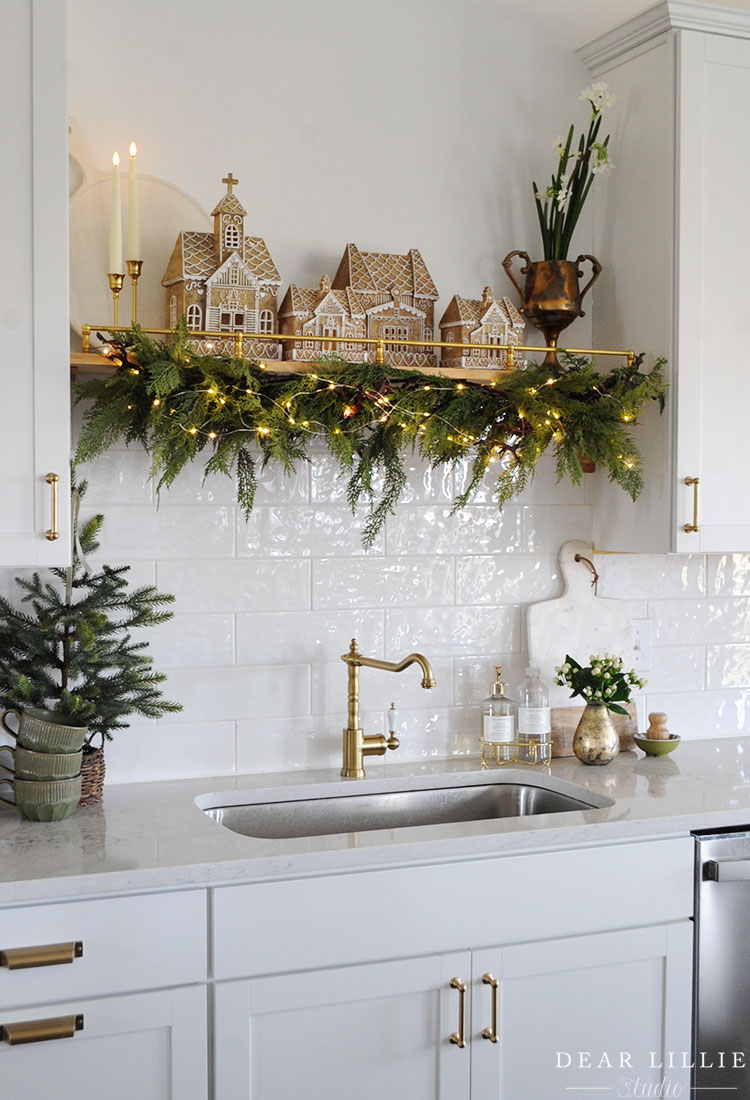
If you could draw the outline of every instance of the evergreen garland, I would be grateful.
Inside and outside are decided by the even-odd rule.
[[[146,642],[133,642],[130,629],[155,625],[171,619],[174,596],[158,592],[152,585],[129,590],[126,576],[130,566],[111,567],[105,564],[90,573],[80,558],[97,550],[103,516],[98,513],[79,526],[77,504],[86,487],[84,482],[74,492],[74,548],[72,567],[49,569],[52,581],[35,572],[30,579],[16,576],[16,583],[24,594],[20,602],[30,610],[19,610],[5,597],[0,597],[0,697],[3,706],[34,707],[53,711],[62,723],[88,726],[86,744],[93,748],[92,739],[112,740],[112,732],[127,727],[126,717],[133,713],[151,719],[182,710],[180,705],[163,699],[159,685],[167,678],[152,669]]]
[[[472,459],[470,484],[454,501],[454,511],[466,504],[490,465],[497,464],[496,496],[500,507],[529,484],[537,459],[550,448],[555,456],[558,480],[567,475],[576,485],[582,477],[582,455],[607,469],[611,478],[635,500],[643,487],[642,457],[629,431],[643,407],[652,399],[664,406],[663,359],[647,373],[639,373],[640,360],[601,375],[592,360],[568,356],[558,371],[536,363],[522,370],[499,373],[492,383],[461,381],[371,363],[353,364],[333,356],[325,358],[296,374],[283,374],[246,359],[202,355],[195,350],[183,322],[171,343],[151,341],[137,325],[129,333],[110,336],[115,373],[107,379],[90,379],[76,384],[78,399],[88,401],[75,461],[92,460],[119,439],[142,444],[151,456],[159,489],[170,485],[184,466],[206,450],[205,473],[222,472],[236,478],[239,503],[247,517],[252,509],[256,485],[256,461],[280,463],[290,473],[307,455],[308,443],[320,436],[349,478],[348,499],[353,509],[364,498],[370,507],[362,542],[369,547],[400,497],[406,478],[402,456],[415,451],[435,466]],[[382,475],[382,488],[376,492],[376,474]]]

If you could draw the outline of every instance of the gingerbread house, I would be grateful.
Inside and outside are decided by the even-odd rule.
[[[228,189],[212,212],[214,223],[213,232],[184,231],[179,234],[162,280],[166,293],[167,326],[173,330],[181,316],[185,316],[190,330],[233,333],[237,331],[259,333],[261,339],[245,341],[244,351],[247,356],[268,359],[281,358],[279,343],[261,336],[278,332],[277,299],[282,279],[262,238],[245,236],[244,222],[247,213],[232,190],[238,182],[231,173],[222,180]],[[195,340],[201,350],[219,354],[233,354],[234,340],[228,337]]]
[[[488,345],[524,345],[525,320],[509,299],[504,297],[496,301],[491,287],[485,287],[481,300],[467,299],[456,296],[451,300],[439,324],[442,341],[459,345],[465,343]],[[503,350],[452,348],[443,348],[442,361],[443,366],[461,368],[508,369],[507,352]],[[519,354],[514,359],[514,368],[523,368],[527,361]]]
[[[309,361],[329,351],[364,361],[373,360],[375,353],[373,346],[331,341],[331,337],[364,337],[398,342],[384,346],[385,362],[398,367],[435,366],[434,348],[419,346],[419,340],[434,340],[434,308],[438,293],[419,251],[413,248],[405,255],[361,251],[353,244],[348,244],[332,283],[325,276],[317,289],[290,286],[278,311],[282,334],[299,335],[300,340],[285,342],[284,355],[288,359]]]

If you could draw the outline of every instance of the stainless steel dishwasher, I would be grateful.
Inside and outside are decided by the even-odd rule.
[[[696,834],[694,1012],[693,1053],[693,1095],[732,1097],[738,1100],[750,1100],[750,831],[750,826]]]

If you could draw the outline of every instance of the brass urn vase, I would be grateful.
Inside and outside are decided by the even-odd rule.
[[[514,250],[502,262],[502,266],[520,294],[522,302],[520,312],[536,327],[542,331],[548,351],[543,364],[552,367],[560,367],[556,352],[559,334],[577,318],[584,315],[581,305],[582,300],[600,274],[602,267],[596,258],[587,254],[579,255],[575,261],[561,260],[545,260],[533,262],[525,251]],[[523,288],[512,271],[513,258],[517,256],[526,261],[519,274],[526,277]],[[580,266],[587,259],[592,265],[592,276],[581,290],[580,281],[585,275]]]
[[[605,705],[587,704],[576,729],[573,741],[573,753],[583,763],[589,765],[607,765],[619,754],[619,737],[614,725],[609,709]]]

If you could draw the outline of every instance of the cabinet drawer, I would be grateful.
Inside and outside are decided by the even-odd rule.
[[[113,898],[0,909],[0,952],[14,952],[20,948],[40,948],[55,944],[80,942],[83,952],[71,962],[27,966],[17,969],[0,966],[0,1005],[5,1007],[134,990],[157,988],[204,981],[206,974],[207,922],[205,891],[197,890],[176,893]],[[36,953],[31,951],[29,961],[33,963]],[[11,953],[10,963],[19,961]]]
[[[485,859],[218,888],[213,891],[213,954],[215,978],[222,979],[426,954],[499,943],[518,943],[678,920],[692,914],[693,843],[689,837]]]

